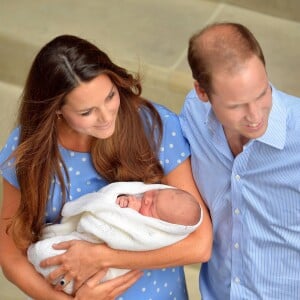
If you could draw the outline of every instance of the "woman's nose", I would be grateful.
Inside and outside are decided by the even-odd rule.
[[[102,109],[98,109],[97,112],[97,121],[103,123],[107,122],[109,119],[109,112],[104,108],[100,108]]]

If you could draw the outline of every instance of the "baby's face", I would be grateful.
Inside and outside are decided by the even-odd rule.
[[[145,192],[141,200],[141,206],[140,210],[139,210],[142,215],[149,216],[151,217],[160,219],[160,209],[164,206],[169,203],[170,197],[172,197],[173,192],[169,189],[163,189],[159,190],[152,190]]]
[[[141,202],[140,213],[145,216],[149,216],[151,217],[158,218],[157,210],[156,208],[157,198],[158,198],[160,193],[159,190],[149,190],[151,191],[146,191],[143,195]]]

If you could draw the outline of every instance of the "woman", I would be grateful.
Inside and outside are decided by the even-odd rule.
[[[212,238],[210,219],[192,178],[188,146],[182,136],[177,116],[162,106],[150,103],[141,97],[141,83],[124,69],[112,63],[108,56],[89,42],[74,36],[63,35],[56,38],[44,46],[35,58],[26,83],[19,112],[19,126],[13,131],[0,155],[3,184],[3,205],[1,215],[1,235],[0,239],[1,265],[7,278],[34,299],[73,299],[59,290],[75,279],[76,299],[114,299],[121,294],[121,299],[166,299],[171,296],[177,299],[187,299],[183,267],[169,267],[204,261],[210,257]],[[204,210],[203,223],[197,231],[179,243],[159,250],[136,252],[114,250],[102,244],[93,244],[82,241],[70,241],[59,244],[54,248],[67,250],[64,254],[45,260],[41,266],[58,265],[57,269],[50,274],[49,283],[58,278],[63,286],[54,288],[35,272],[26,257],[26,248],[41,237],[43,228],[49,223],[59,222],[61,208],[66,201],[72,201],[84,194],[95,191],[113,181],[134,181],[150,183],[164,183],[187,191],[195,196]],[[137,271],[105,283],[98,284],[108,267],[132,269],[154,269],[145,271],[143,276]]]

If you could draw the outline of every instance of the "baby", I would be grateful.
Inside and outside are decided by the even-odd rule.
[[[124,208],[128,207],[133,209],[145,216],[156,218],[170,223],[175,224],[190,226],[197,224],[199,221],[201,213],[201,209],[197,201],[191,194],[182,190],[173,188],[168,188],[166,189],[155,189],[147,191],[141,194],[131,195],[129,194],[125,195],[123,194],[119,195],[116,202],[120,207]]]
[[[184,238],[198,227],[202,220],[202,211],[200,206],[193,196],[186,192],[172,187],[160,184],[145,184],[141,182],[117,182],[109,185],[96,192],[84,195],[75,201],[66,203],[62,211],[62,220],[60,224],[54,224],[45,228],[43,239],[30,246],[27,252],[29,260],[40,274],[47,277],[56,267],[40,268],[40,261],[48,257],[61,254],[65,251],[52,249],[52,244],[74,239],[79,239],[97,243],[106,242],[111,248],[133,251],[151,250],[170,245]],[[64,278],[59,278],[52,284],[60,284],[66,293],[73,294],[73,282],[65,282]],[[110,268],[103,281],[116,277],[129,271]]]

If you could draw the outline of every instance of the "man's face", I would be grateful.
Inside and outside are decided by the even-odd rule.
[[[227,139],[239,139],[244,144],[250,139],[258,138],[264,134],[268,125],[268,119],[272,104],[272,95],[271,90],[264,65],[256,56],[252,56],[236,74],[230,75],[224,72],[218,73],[213,77],[213,92],[210,96],[210,101],[214,112],[217,118],[223,126]]]

